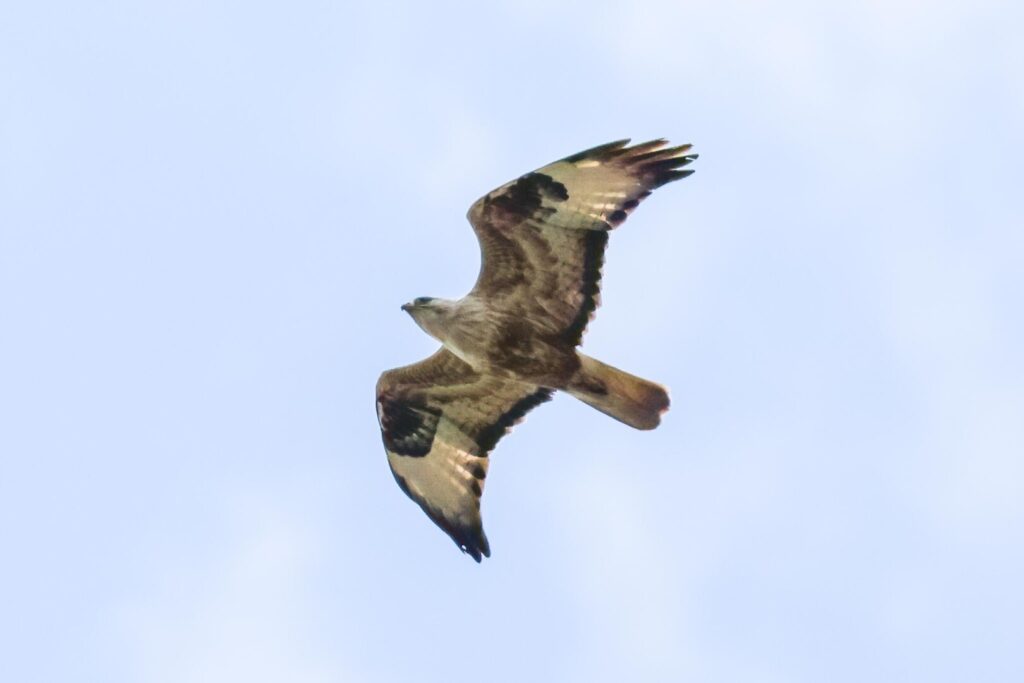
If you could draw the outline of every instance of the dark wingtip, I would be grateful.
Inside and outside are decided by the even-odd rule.
[[[563,161],[572,162],[577,162],[587,158],[604,158],[616,152],[629,144],[630,138],[623,139],[600,145],[582,151],[564,158]]]
[[[668,144],[668,140],[664,138],[658,138],[634,145],[621,151],[622,155],[631,158],[640,158],[644,156],[662,154],[669,150],[661,149]]]
[[[475,534],[476,538],[470,539],[465,539],[461,542],[457,540],[456,543],[462,552],[468,555],[479,564],[484,556],[490,558],[490,548],[486,537],[481,529]]]
[[[652,188],[657,188],[671,182],[685,178],[693,174],[694,170],[689,169],[685,170],[672,170],[659,172],[653,177]]]

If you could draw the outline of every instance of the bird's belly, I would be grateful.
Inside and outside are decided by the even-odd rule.
[[[447,349],[481,373],[511,378],[553,388],[564,386],[580,366],[574,349],[556,345],[520,322],[511,324],[472,329],[451,329],[443,342]]]

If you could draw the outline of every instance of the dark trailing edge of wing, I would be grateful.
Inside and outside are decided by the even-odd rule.
[[[580,292],[583,296],[583,301],[575,318],[565,332],[565,337],[573,346],[578,345],[587,326],[594,314],[600,301],[600,284],[604,259],[605,248],[608,241],[608,232],[602,231],[587,231],[586,236],[583,271]]]
[[[513,426],[519,422],[529,411],[552,398],[553,390],[542,388],[517,402],[492,425],[481,431],[476,437],[478,443],[481,450],[481,455],[486,455],[495,447],[499,440],[507,434]]]

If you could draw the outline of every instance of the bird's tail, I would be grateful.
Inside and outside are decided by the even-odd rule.
[[[583,354],[578,354],[581,366],[565,389],[570,394],[598,410],[634,428],[644,430],[653,429],[659,425],[661,414],[668,409],[670,401],[666,389],[655,383],[632,375]]]

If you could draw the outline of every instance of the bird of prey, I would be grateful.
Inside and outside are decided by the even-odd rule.
[[[562,390],[625,424],[644,430],[656,428],[670,401],[665,388],[579,353],[576,348],[598,305],[602,265],[608,236],[654,189],[693,173],[681,168],[697,158],[688,144],[671,148],[661,139],[631,146],[624,139],[589,149],[542,167],[488,193],[473,204],[467,215],[480,244],[482,263],[476,286],[459,301],[422,296],[402,306],[421,328],[443,345],[436,353],[417,363],[383,372],[376,386],[376,410],[389,465],[398,485],[465,552],[478,562],[491,551],[482,527],[480,501],[490,452],[505,434],[532,409]]]

